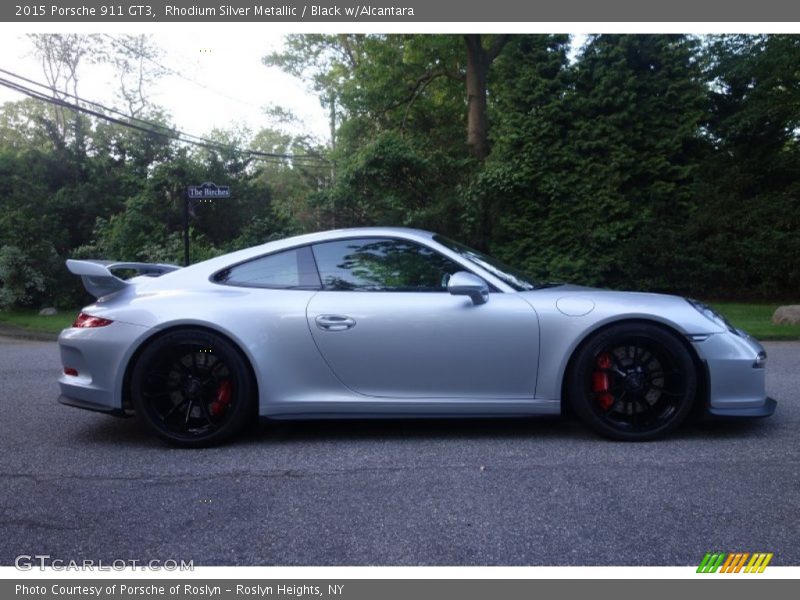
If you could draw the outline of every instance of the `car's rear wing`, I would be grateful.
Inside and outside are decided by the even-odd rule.
[[[133,262],[118,262],[94,260],[71,260],[66,260],[66,266],[70,272],[81,277],[84,286],[88,292],[97,298],[118,291],[132,284],[129,280],[124,280],[113,274],[113,270],[130,270],[137,271],[139,275],[155,277],[182,268],[177,265]]]

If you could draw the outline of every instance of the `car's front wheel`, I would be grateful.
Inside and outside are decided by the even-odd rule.
[[[253,415],[253,386],[250,374],[237,348],[224,337],[208,331],[196,329],[180,329],[162,336],[146,347],[136,361],[131,377],[131,400],[137,414],[149,429],[171,444],[184,447],[201,447],[215,445],[225,441],[242,430]]]
[[[629,441],[642,441],[657,438],[674,430],[689,414],[696,395],[697,379],[695,365],[687,349],[675,335],[655,325],[632,323],[612,326],[595,335],[578,352],[573,362],[568,382],[568,395],[572,408],[585,424],[606,437]]]

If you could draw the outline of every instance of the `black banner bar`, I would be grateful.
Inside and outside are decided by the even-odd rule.
[[[457,598],[461,600],[483,600],[490,598],[529,600],[533,598],[578,597],[591,598],[604,597],[664,600],[687,597],[699,597],[700,593],[731,600],[748,597],[790,597],[790,593],[796,590],[796,581],[790,580],[738,577],[698,577],[697,579],[679,580],[543,580],[537,579],[497,580],[443,580],[439,579],[351,580],[296,579],[278,580],[165,580],[82,580],[70,579],[10,580],[0,581],[0,597],[18,600],[87,600],[93,598],[104,600],[162,599],[177,600],[272,600],[279,598],[294,600],[318,598],[324,600],[392,600]]]
[[[517,0],[371,0],[304,1],[288,0],[273,3],[256,0],[206,0],[161,2],[148,4],[146,0],[53,0],[47,1],[0,3],[0,17],[6,22],[232,22],[324,22],[347,23],[374,22],[700,22],[800,22],[800,3],[783,0],[761,0],[757,2],[741,0],[671,0],[667,2],[644,2],[640,0],[563,0],[556,2],[545,0],[521,2]]]

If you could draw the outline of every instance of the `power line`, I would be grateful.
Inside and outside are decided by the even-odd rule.
[[[111,108],[95,101],[91,101],[65,91],[59,90],[57,94],[72,98],[89,105],[94,106],[110,113],[122,116],[131,121],[136,121],[151,126],[171,130],[168,126],[161,125],[153,122],[144,120],[132,115],[130,115],[114,108]],[[54,91],[52,87],[20,75],[2,68],[0,68],[0,72],[25,82],[45,89],[52,92]],[[189,137],[195,137],[189,134],[185,134]]]
[[[136,117],[94,101],[88,100],[76,95],[59,91],[60,94],[123,117],[129,121],[136,121],[149,129],[154,127],[163,130],[168,133],[154,132],[184,142],[191,143],[190,139],[181,138],[191,138],[198,141],[203,145],[216,147],[221,149],[258,156],[276,158],[298,160],[308,160],[320,162],[328,162],[323,157],[312,155],[303,155],[271,153],[254,150],[243,150],[205,138],[191,134],[163,125]],[[0,71],[15,78],[37,86],[52,92],[54,90],[49,86],[7,70],[0,67]],[[45,96],[39,99],[46,101],[52,97]],[[67,103],[67,107],[78,106]],[[33,91],[24,86],[19,87]]]
[[[194,79],[186,75],[182,72],[165,64],[146,54],[140,49],[134,47],[119,38],[114,37],[109,34],[103,33],[102,36],[108,38],[111,42],[125,49],[139,57],[155,65],[167,73],[175,76],[221,97],[258,110],[260,112],[264,112],[264,107],[224,92]],[[191,59],[179,52],[173,50],[181,59],[184,64],[189,64]]]
[[[127,120],[122,120],[57,97],[48,96],[21,84],[4,78],[0,78],[1,85],[38,100],[86,114],[126,127],[142,132],[209,149],[226,151],[259,159],[283,164],[283,160],[297,161],[298,166],[325,166],[329,164],[327,160],[319,156],[272,153],[238,148],[217,142],[156,123],[128,115],[120,111],[66,92],[59,92],[63,95],[108,112],[122,116]],[[0,71],[15,78],[51,91],[49,86],[1,68]]]
[[[116,124],[143,132],[190,143],[188,140],[182,140],[174,135],[170,135],[164,132],[160,132],[147,128],[139,126],[133,123],[123,121],[78,105],[67,102],[59,98],[48,96],[4,78],[0,78],[0,84],[8,88],[16,91],[35,99],[83,113],[91,115]]]
[[[69,97],[111,113],[121,116],[130,121],[135,121],[149,128],[154,127],[164,130],[169,133],[174,132],[186,138],[192,138],[203,143],[217,146],[221,148],[237,150],[232,146],[223,144],[198,136],[177,130],[170,127],[129,115],[117,109],[108,107],[100,103],[83,98],[65,91],[58,91],[60,95]],[[325,161],[322,157],[311,155],[299,155],[291,154],[269,153],[252,150],[246,150],[241,152],[256,153],[275,158],[281,158],[302,160]],[[0,73],[4,73],[18,79],[37,86],[46,90],[52,93],[53,88],[47,85],[2,68],[0,68]]]

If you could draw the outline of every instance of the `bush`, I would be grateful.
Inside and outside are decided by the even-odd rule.
[[[4,246],[0,251],[0,308],[7,309],[14,307],[28,307],[35,306],[43,300],[46,290],[46,277],[33,259],[16,246]]]

